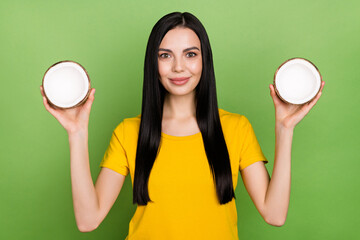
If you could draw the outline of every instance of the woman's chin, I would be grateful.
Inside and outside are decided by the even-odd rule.
[[[195,93],[195,91],[194,91],[195,89],[191,90],[183,89],[182,92],[179,88],[178,90],[172,90],[168,91],[170,90],[167,91],[168,95],[177,96],[189,96]]]

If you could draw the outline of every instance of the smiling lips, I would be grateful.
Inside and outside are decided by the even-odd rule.
[[[189,77],[183,77],[181,78],[170,78],[171,82],[175,84],[176,85],[182,85],[186,83],[191,78]]]

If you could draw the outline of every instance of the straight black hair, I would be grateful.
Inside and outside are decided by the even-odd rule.
[[[199,20],[193,15],[187,12],[173,12],[162,17],[154,26],[149,37],[146,50],[144,68],[143,91],[141,117],[137,147],[133,192],[133,204],[146,205],[148,201],[153,202],[149,197],[148,188],[148,182],[150,173],[160,148],[161,140],[161,127],[163,112],[164,97],[167,91],[162,85],[159,79],[158,64],[158,50],[161,42],[167,32],[176,27],[182,27],[191,29],[196,33],[201,43],[202,63],[202,72],[200,80],[195,90],[196,117],[199,128],[201,132],[208,161],[214,179],[217,194],[220,204],[224,204],[231,201],[235,196],[233,186],[232,175],[229,156],[221,125],[218,109],[214,71],[211,47],[205,28]]]

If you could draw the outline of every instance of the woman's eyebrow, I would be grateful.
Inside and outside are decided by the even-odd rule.
[[[185,52],[191,50],[196,49],[200,51],[198,47],[189,47],[191,48],[187,48],[182,51]],[[170,49],[159,48],[159,52],[160,51],[172,52]]]

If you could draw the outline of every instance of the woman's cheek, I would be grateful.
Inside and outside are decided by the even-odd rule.
[[[190,67],[191,70],[193,74],[198,74],[202,72],[202,62],[200,61],[195,61],[197,62],[193,62]]]
[[[169,71],[169,70],[171,67],[169,66],[170,64],[163,61],[159,61],[158,63],[159,71],[160,76],[166,77],[166,76]]]

